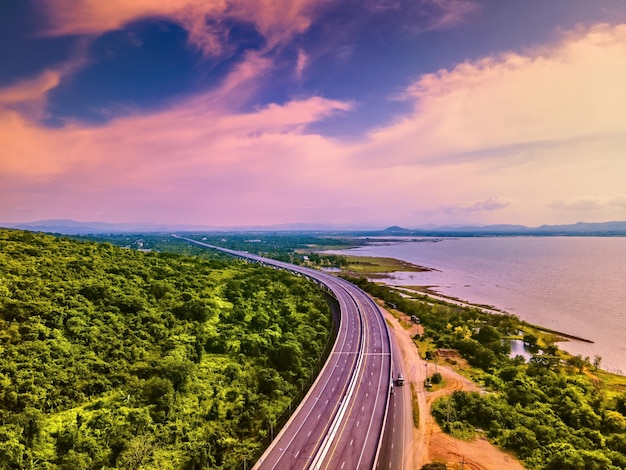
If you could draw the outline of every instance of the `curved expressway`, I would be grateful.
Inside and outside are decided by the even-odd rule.
[[[336,340],[327,361],[311,388],[290,419],[254,467],[261,470],[288,469],[343,469],[348,470],[382,468],[387,466],[378,464],[390,400],[392,385],[392,348],[390,335],[381,312],[375,303],[361,290],[349,282],[320,271],[203,243],[192,239],[175,237],[202,247],[217,250],[239,258],[290,271],[310,278],[330,291],[338,301],[341,312]],[[402,451],[393,468],[402,468]]]

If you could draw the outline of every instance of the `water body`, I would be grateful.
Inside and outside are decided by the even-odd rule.
[[[478,238],[411,239],[402,238],[389,242],[382,242],[371,239],[368,246],[332,253],[391,257],[435,269],[424,273],[393,272],[387,283],[400,286],[433,286],[437,292],[477,304],[491,305],[498,309],[514,314],[531,323],[590,340],[593,344],[572,340],[560,343],[560,347],[572,353],[590,357],[601,356],[603,369],[626,375],[626,238],[610,237],[482,237]]]
[[[532,358],[533,352],[524,344],[522,340],[510,340],[509,345],[511,346],[511,350],[510,357],[513,358],[517,356],[522,356],[525,360],[527,362]]]

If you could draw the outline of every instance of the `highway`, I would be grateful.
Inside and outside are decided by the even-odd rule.
[[[411,468],[412,456],[412,441],[413,427],[412,404],[412,395],[410,383],[401,387],[395,386],[394,392],[390,397],[388,412],[380,453],[376,468],[378,470],[402,470]],[[402,371],[402,361],[395,341],[392,341],[393,356],[392,376],[396,376],[398,371]]]
[[[395,347],[381,311],[369,296],[353,284],[324,272],[204,243],[173,235],[178,238],[201,247],[220,251],[242,259],[289,271],[310,278],[330,292],[338,301],[340,312],[335,342],[327,360],[311,388],[291,417],[253,468],[261,470],[288,469],[332,469],[349,470],[383,468],[404,469],[403,455],[408,441],[405,435],[406,392],[390,394],[392,386],[392,362],[395,373],[400,370],[395,353]],[[410,387],[394,387],[398,391]],[[410,397],[407,410],[410,416]]]

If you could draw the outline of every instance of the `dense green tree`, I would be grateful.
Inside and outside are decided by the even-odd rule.
[[[430,463],[425,464],[419,469],[422,470],[446,470],[448,466],[444,463],[440,462],[432,462]]]
[[[192,256],[167,253],[143,253],[100,243],[81,243],[67,239],[11,230],[0,230],[0,447],[0,468],[15,469],[29,468],[35,462],[42,468],[239,468],[245,459],[250,465],[261,448],[270,423],[283,424],[293,400],[314,372],[330,333],[330,313],[325,296],[314,284],[285,272],[207,255]]]

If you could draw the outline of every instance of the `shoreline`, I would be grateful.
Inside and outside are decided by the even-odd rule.
[[[398,291],[411,292],[424,297],[462,307],[477,308],[487,313],[495,314],[514,315],[489,305],[479,304],[475,304],[455,297],[443,295],[431,289],[432,286],[397,286],[385,283],[386,286]],[[578,336],[566,333],[538,325],[532,324],[520,319],[529,326],[543,332],[552,334],[558,337],[557,342],[562,342],[570,340],[575,340],[595,345],[594,341]],[[376,279],[372,278],[371,282],[378,282]]]
[[[389,256],[447,272],[411,273],[399,268],[396,273],[380,270],[376,276],[364,273],[354,277],[365,277],[378,284],[393,288],[408,287],[416,292],[404,291],[404,295],[420,295],[429,294],[436,297],[433,301],[460,302],[474,308],[494,310],[501,314],[513,314],[522,321],[534,326],[534,335],[548,337],[564,352],[574,356],[600,358],[603,370],[626,376],[626,366],[623,353],[623,341],[620,332],[624,324],[624,317],[620,315],[623,303],[614,299],[624,299],[624,292],[614,278],[607,278],[603,284],[605,291],[615,293],[604,301],[601,288],[588,292],[596,279],[605,279],[607,271],[601,266],[611,266],[617,274],[625,272],[623,266],[616,265],[613,259],[602,257],[607,251],[604,244],[591,246],[579,256],[577,243],[566,244],[559,259],[570,270],[565,270],[557,263],[544,263],[539,255],[552,247],[550,243],[539,242],[516,244],[516,242],[497,241],[495,246],[503,248],[503,262],[512,259],[510,266],[501,264],[493,253],[491,242],[477,240],[476,251],[470,241],[462,241],[449,247],[420,243],[415,245],[399,243],[400,247],[379,247],[375,244],[355,250],[333,250],[335,255]],[[528,260],[519,263],[508,255],[528,246],[538,266],[534,267]],[[583,286],[576,283],[579,278],[588,280]],[[516,271],[510,274],[505,270],[516,266]],[[544,281],[537,281],[547,274],[552,275]],[[626,247],[619,244],[619,253]],[[470,250],[458,259],[454,257]],[[502,280],[493,274],[503,275]],[[457,297],[437,299],[444,296]],[[519,280],[519,285],[510,283]],[[592,272],[596,277],[590,278]],[[596,258],[603,263],[595,262]]]
[[[491,305],[473,303],[453,296],[442,294],[436,290],[437,286],[431,285],[400,286],[384,282],[384,279],[392,279],[391,274],[397,272],[420,272],[439,271],[435,268],[414,264],[397,258],[350,255],[340,255],[348,259],[348,266],[340,270],[337,274],[364,276],[371,282],[380,283],[406,295],[410,294],[420,296],[437,301],[468,308],[477,308],[487,313],[495,314],[514,315],[504,310],[499,309]],[[578,341],[589,344],[595,344],[594,341],[580,336],[529,323],[522,319],[518,319],[536,330],[555,335],[555,342],[566,342],[570,340]],[[360,268],[354,269],[357,265]]]

